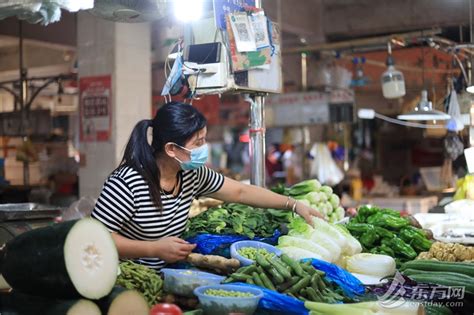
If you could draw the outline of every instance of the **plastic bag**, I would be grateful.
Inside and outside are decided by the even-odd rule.
[[[302,314],[304,315],[309,314],[308,310],[304,307],[304,302],[300,300],[284,294],[279,293],[275,291],[263,288],[259,286],[242,283],[232,283],[232,285],[235,285],[251,287],[262,290],[263,292],[263,297],[259,300],[258,311],[267,311],[272,314],[285,314],[289,315],[298,314]]]
[[[229,248],[232,243],[239,241],[246,240],[250,240],[250,238],[246,236],[240,235],[227,235],[205,234],[200,234],[185,240],[190,243],[197,244],[197,245],[194,251],[205,255],[214,254],[218,254],[225,257],[230,258],[230,253]],[[272,245],[276,245],[279,237],[281,236],[281,232],[277,229],[272,236],[273,237],[266,238],[256,237],[251,240],[264,242]]]
[[[456,91],[452,89],[450,96],[449,104],[448,113],[451,117],[452,118],[448,120],[447,124],[447,128],[449,131],[458,132],[464,129],[464,125],[462,121],[462,118],[459,104]]]
[[[326,273],[326,279],[339,285],[348,297],[352,297],[356,295],[361,295],[365,293],[365,288],[361,281],[347,271],[336,265],[331,263],[316,259],[304,259],[303,262],[311,261],[313,267]]]
[[[311,150],[310,153],[314,160],[311,166],[310,177],[316,177],[323,184],[333,186],[338,184],[342,180],[344,176],[342,172],[334,161],[328,148],[326,144],[322,143],[316,143]]]
[[[86,217],[90,215],[94,208],[96,203],[96,199],[89,197],[82,197],[82,198],[75,202],[71,204],[67,210],[63,212],[62,217],[63,221],[66,221],[80,219]]]

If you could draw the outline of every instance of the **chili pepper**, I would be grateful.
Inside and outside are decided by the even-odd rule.
[[[401,216],[400,212],[392,209],[384,208],[385,209],[380,209],[379,212],[393,216],[397,217],[401,217]]]
[[[379,239],[379,237],[375,231],[376,230],[370,230],[364,233],[363,233],[359,239],[360,243],[366,248],[368,248],[372,247],[375,242]]]
[[[378,209],[377,207],[365,206],[363,206],[358,209],[358,211],[356,217],[357,218],[359,222],[365,222],[368,217],[376,213],[377,213]]]
[[[429,251],[432,245],[432,242],[429,240],[425,238],[416,238],[411,242],[411,246],[417,251],[420,252]]]
[[[367,219],[367,223],[370,224],[377,226],[395,229],[399,229],[408,226],[409,224],[408,220],[404,218],[392,216],[392,215],[380,212],[371,216]]]
[[[416,251],[408,244],[401,239],[397,237],[395,237],[391,239],[384,239],[382,240],[382,244],[384,244],[389,247],[393,249],[394,253],[402,255],[410,259],[414,259],[417,255]]]
[[[394,233],[384,228],[376,226],[375,229],[376,233],[382,238],[386,238],[390,239],[394,237],[395,235]]]
[[[394,257],[395,255],[395,254],[392,248],[388,246],[385,244],[381,244],[380,247],[379,247],[382,254],[385,254],[389,256]]]
[[[405,228],[400,231],[400,238],[411,245],[418,251],[427,251],[431,248],[432,242],[427,239],[424,233],[420,230],[415,228],[409,227]]]
[[[374,231],[374,226],[369,224],[363,223],[350,223],[345,227],[352,233],[356,235],[361,235],[369,231]]]

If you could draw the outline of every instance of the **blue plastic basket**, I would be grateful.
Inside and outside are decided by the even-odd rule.
[[[195,288],[202,286],[210,285],[219,284],[225,279],[225,277],[205,272],[187,269],[174,269],[164,268],[161,270],[164,276],[164,291],[182,296],[193,297],[193,292]]]
[[[246,266],[250,265],[254,263],[254,261],[250,259],[248,259],[240,255],[238,252],[241,248],[248,247],[253,247],[258,249],[262,248],[271,253],[273,253],[277,256],[281,256],[282,252],[277,248],[273,246],[266,243],[255,241],[238,241],[240,242],[236,242],[231,245],[230,250],[231,257],[239,260],[242,266]]]
[[[236,313],[248,315],[254,314],[260,300],[263,296],[263,291],[259,289],[234,285],[212,285],[208,286],[199,287],[194,290],[194,294],[198,297],[201,307],[206,315],[226,315],[230,313]],[[252,297],[223,297],[207,295],[205,293],[208,289],[236,291],[254,294]]]

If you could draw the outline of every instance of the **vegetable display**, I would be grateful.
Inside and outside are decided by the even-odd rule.
[[[132,290],[136,290],[142,294],[149,306],[151,306],[159,302],[162,296],[163,280],[151,269],[145,266],[130,261],[127,261],[120,263],[120,274],[117,279],[116,285]]]
[[[256,263],[239,269],[223,282],[225,283],[236,282],[244,282],[256,285],[304,300],[334,303],[347,299],[338,288],[334,284],[327,282],[324,278],[325,273],[314,268],[309,263],[301,263],[292,259],[284,253],[281,257],[268,258],[258,254],[256,256]]]
[[[183,237],[186,238],[194,236],[201,233],[220,234],[229,234],[244,235],[252,239],[257,236],[262,237],[268,237],[272,236],[276,229],[280,229],[282,224],[287,224],[292,216],[291,211],[283,211],[279,210],[255,208],[240,204],[231,203],[225,204],[219,207],[212,208],[188,221],[188,228]]]
[[[335,194],[333,192],[332,188],[328,186],[322,186],[317,179],[311,179],[296,184],[288,188],[280,185],[272,189],[275,192],[289,196],[318,210],[324,217],[324,218],[330,222],[336,222],[342,220],[344,217],[345,213],[344,209],[340,206],[340,198]]]
[[[115,285],[118,267],[118,253],[110,233],[99,221],[89,218],[76,221],[70,221],[32,230],[21,234],[8,242],[0,251],[0,273],[12,288],[27,294],[40,295],[57,298],[75,298],[84,297],[90,299],[99,299],[109,294]]]
[[[417,259],[428,260],[432,259],[435,260],[453,262],[474,261],[474,247],[470,247],[459,244],[451,243],[434,242],[428,252],[422,252],[418,255]]]
[[[231,290],[217,289],[209,289],[204,292],[205,296],[206,295],[221,297],[233,297],[237,298],[248,297],[253,297],[254,295],[248,292],[235,291]]]
[[[410,220],[402,217],[398,211],[387,209],[382,209],[371,206],[361,206],[356,216],[347,224],[347,228],[360,242],[364,249],[364,252],[369,252],[375,254],[387,255],[395,258],[398,264],[415,259],[420,252],[429,250],[432,244],[424,231],[410,225]]]
[[[283,236],[279,238],[278,248],[293,259],[298,260],[305,258],[314,258],[334,263],[339,261],[342,256],[350,256],[361,252],[362,248],[359,242],[342,226],[335,224],[328,223],[318,218],[313,218],[314,228],[309,225],[301,217],[295,217],[289,225],[289,231],[288,236]]]

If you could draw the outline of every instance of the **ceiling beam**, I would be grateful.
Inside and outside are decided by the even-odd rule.
[[[379,34],[410,31],[435,27],[443,27],[469,24],[469,0],[415,0],[359,0],[355,1],[349,0],[324,0],[324,26],[325,34],[328,38],[341,36],[342,37],[358,37]]]

